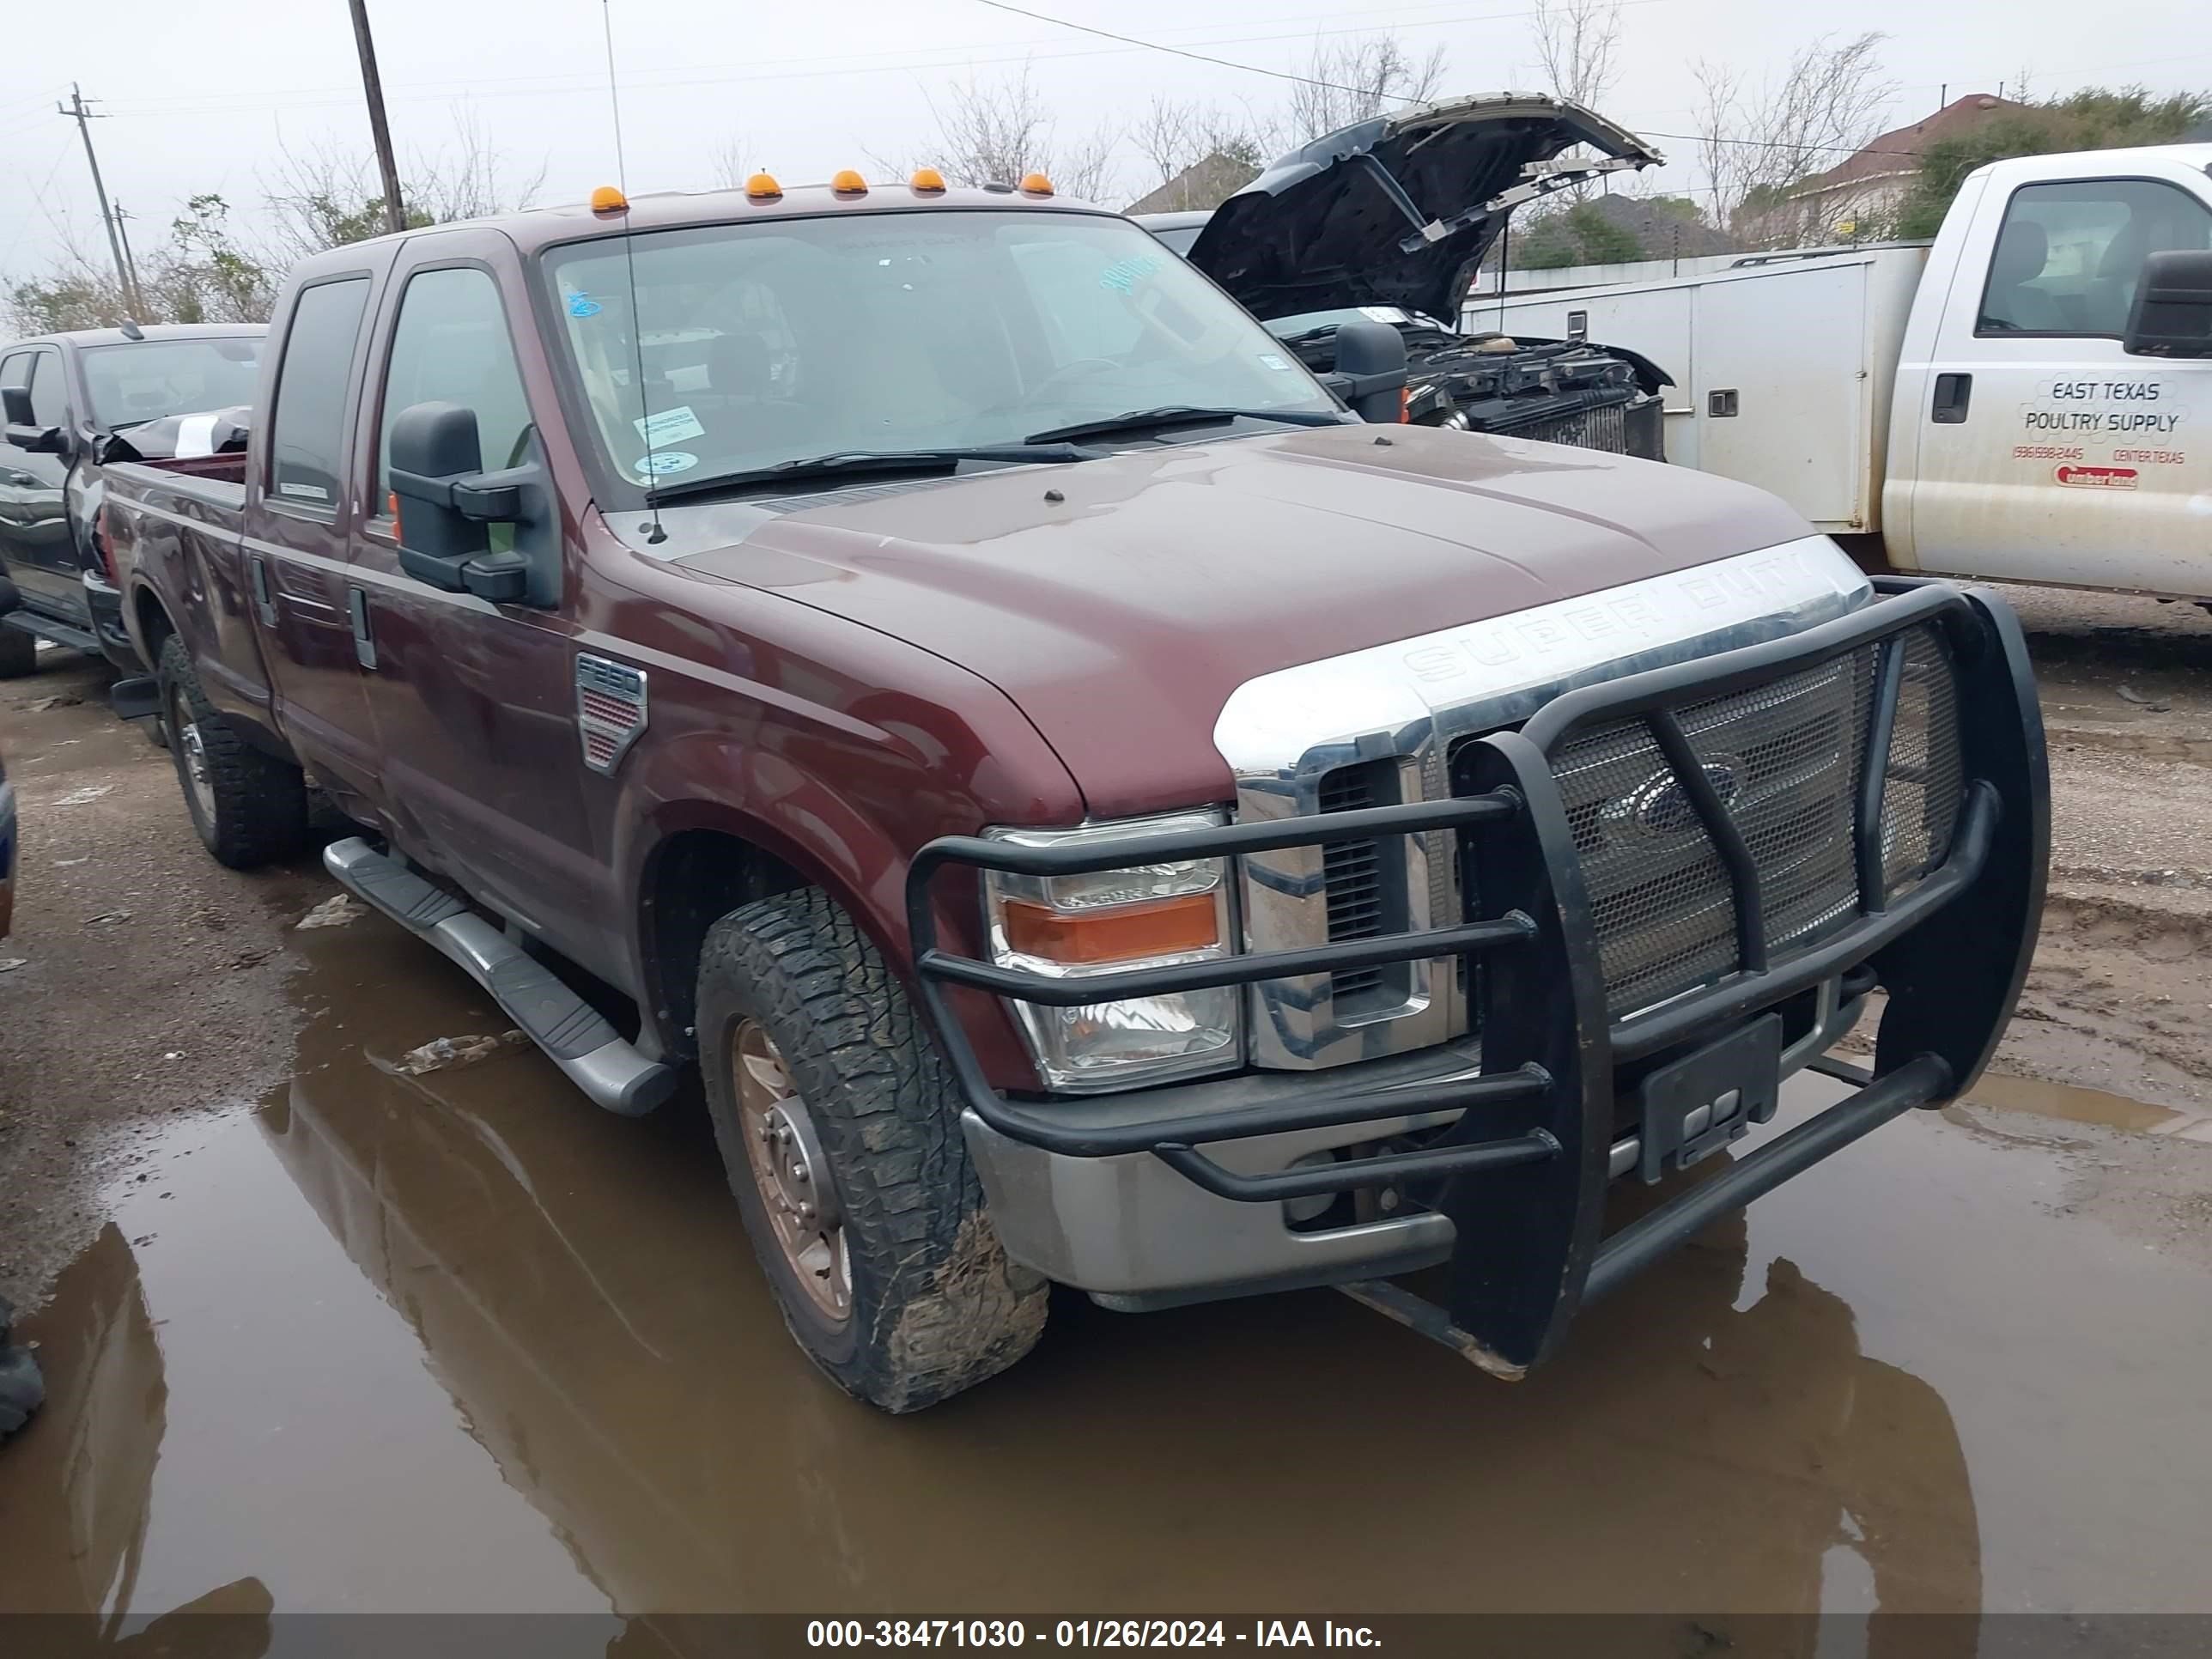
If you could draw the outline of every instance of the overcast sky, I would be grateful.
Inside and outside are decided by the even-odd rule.
[[[816,181],[872,155],[921,155],[930,149],[932,97],[969,72],[997,76],[1028,62],[1068,137],[1131,118],[1157,94],[1271,106],[1288,90],[1283,82],[1111,42],[963,0],[820,0],[784,5],[715,0],[611,0],[632,190],[707,187],[729,142],[791,182]],[[91,13],[10,0],[15,17],[0,88],[0,276],[33,275],[55,254],[65,226],[90,250],[103,243],[76,128],[52,112],[73,80],[108,115],[93,129],[110,191],[142,223],[133,239],[150,246],[186,196],[215,190],[253,219],[285,153],[369,145],[346,0],[106,0]],[[2140,82],[2162,92],[2212,84],[2212,31],[2180,27],[2202,0],[2088,6],[2077,0],[1866,0],[1833,11],[1765,0],[1623,0],[1621,70],[1602,110],[1680,158],[1656,182],[1674,189],[1698,183],[1686,141],[1657,135],[1692,131],[1692,64],[1702,57],[1766,76],[1818,32],[1881,29],[1899,122],[1936,108],[1940,95],[2028,84],[2042,95],[2087,83]],[[401,163],[452,145],[457,120],[471,114],[515,174],[546,169],[542,201],[575,200],[615,176],[599,0],[368,0]],[[1326,10],[1314,0],[1021,0],[1038,12],[1278,71],[1303,67],[1316,38],[1389,28],[1416,49],[1444,46],[1447,94],[1540,87],[1528,0],[1365,0]],[[1152,183],[1125,150],[1122,177],[1133,191]]]

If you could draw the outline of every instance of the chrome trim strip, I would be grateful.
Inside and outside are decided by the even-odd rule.
[[[1214,744],[1235,774],[1239,822],[1315,814],[1325,775],[1350,763],[1397,757],[1404,798],[1441,798],[1448,750],[1456,740],[1521,722],[1563,690],[1797,633],[1856,610],[1871,599],[1871,584],[1829,537],[1815,535],[1596,592],[1273,672],[1247,682],[1231,694],[1215,726]],[[1252,1063],[1301,1070],[1376,1057],[1443,1041],[1467,1030],[1453,961],[1414,965],[1412,996],[1396,1009],[1340,1023],[1327,975],[1266,982],[1248,992]],[[1328,929],[1319,847],[1246,857],[1239,874],[1248,950],[1322,945]],[[1415,927],[1456,921],[1460,897],[1449,836],[1408,837],[1404,896]]]

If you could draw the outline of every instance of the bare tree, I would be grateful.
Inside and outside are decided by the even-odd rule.
[[[262,181],[266,204],[274,221],[273,261],[285,264],[313,252],[385,234],[383,192],[368,155],[328,143],[287,155],[282,164]],[[453,139],[434,152],[412,152],[401,168],[404,222],[416,228],[515,210],[531,205],[544,184],[544,166],[521,178],[510,178],[472,112],[464,111],[455,118]]]
[[[1292,88],[1284,120],[1290,143],[1298,144],[1403,105],[1422,102],[1434,95],[1445,68],[1445,52],[1441,45],[1418,57],[1395,34],[1380,33],[1325,43],[1316,39],[1304,80]]]
[[[128,319],[146,323],[266,321],[273,304],[276,276],[261,259],[242,247],[229,228],[229,205],[219,194],[205,193],[191,198],[171,225],[166,240],[141,250],[137,301],[122,291],[105,256],[89,257],[71,225],[59,224],[60,251],[42,275],[7,283],[5,313],[13,329],[27,335],[116,325]]]
[[[729,190],[741,188],[754,172],[759,170],[755,161],[746,159],[754,154],[751,139],[741,135],[732,135],[722,141],[712,154],[714,183],[717,188]]]
[[[1751,87],[1735,70],[1700,61],[1692,70],[1700,89],[1697,116],[1698,152],[1711,188],[1713,222],[1755,241],[1776,246],[1825,232],[1820,204],[1796,191],[1807,178],[1839,164],[1874,137],[1896,88],[1884,74],[1878,51],[1885,37],[1871,31],[1838,43],[1825,36],[1796,52],[1779,82]]]
[[[1234,113],[1218,106],[1156,96],[1146,112],[1130,129],[1128,141],[1146,165],[1150,174],[1146,205],[1154,210],[1190,210],[1213,207],[1258,174],[1276,143],[1272,123],[1248,110]]]
[[[1538,53],[1551,89],[1558,97],[1594,107],[1611,88],[1619,75],[1615,57],[1620,36],[1620,0],[1539,0],[1531,21]]]
[[[941,100],[929,100],[938,131],[934,152],[925,159],[957,185],[1014,184],[1033,171],[1051,177],[1059,193],[1085,199],[1103,199],[1111,193],[1119,131],[1103,124],[1085,137],[1063,145],[1026,62],[1018,71],[986,83],[972,75],[951,85]],[[871,153],[878,165],[902,173],[908,168]]]

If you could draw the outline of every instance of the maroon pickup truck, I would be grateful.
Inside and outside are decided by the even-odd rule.
[[[1999,601],[1943,584],[1875,583],[1774,499],[1707,475],[1554,446],[1399,424],[1395,330],[1347,325],[1334,385],[1318,380],[1215,287],[1123,217],[1025,190],[950,191],[926,171],[909,183],[605,200],[339,248],[299,266],[280,305],[247,453],[192,473],[118,463],[108,485],[114,552],[195,826],[216,858],[242,869],[303,848],[312,785],[362,826],[324,854],[336,878],[463,967],[599,1106],[646,1112],[696,1065],[747,1230],[797,1340],[842,1387],[892,1411],[923,1407],[1011,1364],[1037,1340],[1054,1280],[1126,1311],[1299,1285],[1340,1284],[1509,1376],[1553,1352],[1577,1311],[1700,1227],[1908,1109],[1949,1100],[1979,1073],[2018,994],[2041,903],[2048,825],[2042,737],[2020,633]],[[1784,1077],[1812,1066],[1858,1085],[1838,1104],[1765,1135]],[[1608,1233],[1611,1183],[1654,1182],[1747,1140]],[[1882,992],[1872,1066],[1823,1058]],[[1449,1306],[1418,1302],[1386,1276],[1448,1262]]]

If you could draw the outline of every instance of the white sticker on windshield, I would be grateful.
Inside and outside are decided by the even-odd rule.
[[[1288,372],[1290,365],[1281,356],[1271,352],[1264,352],[1258,355],[1258,360],[1264,367],[1277,372]]]
[[[663,443],[672,443],[705,435],[705,428],[697,420],[689,405],[656,412],[632,422],[647,446],[657,447]]]
[[[634,462],[634,471],[643,477],[653,477],[683,472],[698,465],[698,459],[695,454],[680,451],[656,451]]]

